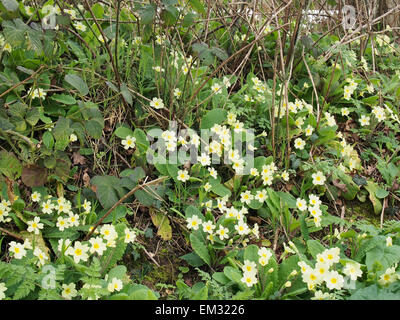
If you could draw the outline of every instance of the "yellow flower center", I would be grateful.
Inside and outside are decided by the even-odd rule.
[[[385,273],[384,278],[385,281],[389,281],[390,277],[387,273],[386,275]]]

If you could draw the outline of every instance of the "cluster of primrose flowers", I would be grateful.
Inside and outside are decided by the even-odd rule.
[[[81,222],[79,214],[74,213],[72,209],[72,203],[68,200],[62,197],[58,198],[53,197],[49,195],[41,201],[41,194],[37,192],[33,192],[31,196],[32,202],[38,203],[40,209],[42,213],[47,215],[51,215],[55,214],[54,218],[58,218],[57,219],[56,225],[61,232],[68,228],[73,227],[79,226]],[[40,217],[36,216],[32,221],[28,221],[28,231],[39,235],[39,230],[43,229],[43,225],[40,221]],[[91,212],[91,202],[85,199],[83,203],[78,207],[82,212],[85,216]]]
[[[334,266],[340,261],[340,249],[336,247],[322,251],[324,252],[317,254],[315,263],[313,267],[303,261],[298,262],[302,275],[303,282],[306,283],[309,290],[314,292],[315,295],[313,299],[321,300],[334,299],[335,297],[333,290],[337,290],[346,289],[346,281],[352,281],[355,289],[355,281],[363,276],[362,265],[355,261],[347,259],[340,262],[345,266],[340,270]],[[396,272],[397,264],[389,268],[379,277],[378,282],[381,286],[386,286],[396,281],[400,280],[400,274]],[[292,249],[290,253],[295,253]]]
[[[228,242],[231,246],[236,239],[240,243],[245,244],[249,241],[251,237],[259,238],[259,230],[257,222],[252,228],[247,224],[245,216],[248,212],[247,208],[243,206],[240,209],[233,206],[229,207],[226,206],[228,198],[225,197],[221,198],[217,198],[217,203],[214,209],[218,209],[221,214],[215,223],[214,217],[205,221],[197,215],[193,215],[187,219],[187,228],[191,230],[197,230],[200,228],[206,234],[206,238],[213,244],[219,237],[219,240],[225,242],[229,238]],[[234,227],[231,230],[224,225],[225,218],[233,220]],[[212,200],[211,200],[204,204],[209,212],[213,209]],[[248,238],[244,237],[248,236]]]
[[[344,99],[349,100],[350,100],[350,98],[356,89],[357,89],[358,83],[357,83],[352,79],[347,79],[347,82],[349,82],[349,84],[345,86],[344,87]]]
[[[91,283],[86,283],[79,289],[77,289],[76,283],[62,284],[62,288],[61,295],[64,299],[69,300],[73,298],[81,297],[83,299],[87,298],[87,300],[97,300],[103,296],[109,295],[111,293],[118,292],[122,290],[124,286],[123,281],[115,277],[111,279],[108,278],[108,275],[106,275],[104,280],[98,280],[99,284]],[[106,282],[106,284],[103,283]]]
[[[265,82],[261,81],[258,77],[254,76],[251,79],[252,83],[250,87],[249,86],[250,90],[249,94],[245,94],[244,97],[244,101],[247,102],[256,102],[254,101],[261,102],[265,102],[266,100],[266,94],[270,93],[270,90]]]
[[[60,239],[58,242],[57,254],[64,254],[72,257],[75,263],[86,262],[91,255],[102,256],[105,250],[110,247],[115,247],[118,238],[118,234],[112,224],[106,224],[94,233],[100,236],[93,237],[86,242],[75,241],[73,244],[70,239]],[[14,241],[10,242],[9,247],[9,251],[15,259],[21,259],[27,256],[28,252],[32,249],[33,256],[37,258],[36,266],[41,267],[45,265],[49,260],[49,256],[42,250],[38,247],[33,247],[30,241],[27,239],[22,243],[18,243]],[[69,284],[62,284],[62,297],[69,300],[79,295],[86,297],[90,300],[100,298],[99,294],[92,295],[85,293],[85,289],[89,291],[94,288],[101,289],[101,285],[90,284],[85,283],[78,294],[75,282]],[[107,282],[105,292],[107,294],[120,291],[123,287],[123,283],[120,279],[114,278],[108,280],[106,275],[105,281]],[[136,233],[128,228],[125,228],[124,243],[133,243],[136,238]],[[4,283],[0,283],[0,300],[5,298],[5,292],[7,289]]]
[[[375,43],[376,41],[377,46],[374,47],[374,51],[375,55],[379,55],[392,53],[396,54],[397,52],[395,48],[398,45],[394,42],[392,42],[390,37],[386,34],[377,34],[375,38]],[[391,31],[391,30],[390,26],[387,26],[386,31]]]
[[[100,227],[100,230],[96,229],[94,233],[97,237],[93,237],[86,242],[76,241],[73,243],[68,239],[60,239],[58,243],[58,251],[59,253],[71,256],[74,260],[75,263],[79,263],[81,261],[87,262],[90,254],[96,254],[101,257],[107,249],[116,247],[118,240],[121,240],[113,224],[105,224]],[[134,230],[130,230],[127,226],[124,231],[124,243],[133,243],[136,239],[136,234]]]
[[[256,284],[258,283],[257,275],[259,270],[258,271],[257,264],[258,264],[262,267],[266,266],[273,255],[273,254],[270,249],[264,248],[266,247],[261,247],[258,251],[259,260],[257,262],[248,260],[245,260],[243,265],[242,266],[242,270],[243,274],[241,279],[241,283],[242,282],[248,286],[246,287],[251,287]],[[270,273],[274,271],[272,267],[271,269],[267,271]]]
[[[308,289],[314,291],[317,287],[326,288],[330,290],[342,290],[345,284],[345,277],[336,270],[335,265],[340,261],[340,249],[336,247],[327,249],[321,253],[317,254],[314,268],[302,260],[297,264],[301,267],[302,279],[307,285]],[[354,282],[357,278],[362,276],[361,265],[354,261],[346,262],[346,264],[342,271],[344,275],[350,277]]]
[[[309,202],[308,206],[306,200],[299,198],[297,198],[296,204],[299,211],[304,212],[308,209],[310,216],[316,227],[320,227],[321,226],[321,222],[322,210],[320,209],[321,201],[317,195],[311,194],[309,196]]]
[[[4,199],[0,202],[0,223],[2,222],[6,223],[11,221],[11,217],[9,217],[9,213],[11,212],[11,202]]]
[[[337,132],[337,137],[341,140],[339,144],[339,151],[341,156],[343,160],[343,162],[339,164],[338,168],[343,172],[352,171],[355,169],[360,169],[361,167],[361,161],[356,150],[354,150],[353,146],[352,146],[346,142],[346,140],[341,132]]]
[[[83,261],[87,261],[88,257],[88,253],[97,253],[100,257],[108,247],[115,247],[118,238],[118,234],[112,224],[105,224],[101,226],[100,230],[96,229],[94,233],[100,236],[89,239],[88,243],[84,244],[77,240],[73,245],[69,239],[64,240],[60,239],[59,244],[59,251],[64,253],[73,257],[75,262]],[[60,231],[75,226],[79,226],[81,222],[79,215],[73,212],[71,202],[63,198],[53,198],[49,196],[41,202],[41,194],[37,192],[33,192],[31,196],[32,202],[39,203],[39,207],[42,213],[46,215],[56,215],[53,217],[58,219],[56,225]],[[13,254],[16,259],[21,259],[26,256],[26,249],[32,249],[31,243],[26,239],[23,245],[14,241],[10,243],[9,251]],[[28,226],[27,231],[34,234],[38,235],[44,227],[39,216],[35,216],[32,220],[27,221]],[[3,200],[0,204],[0,212],[1,222],[6,222],[11,220],[8,216],[11,209],[10,202]],[[134,242],[136,238],[136,233],[128,228],[126,228],[124,242],[129,243]],[[45,260],[49,260],[47,256],[40,248],[34,248],[34,255],[39,257],[39,264],[43,265]],[[83,211],[84,217],[92,211],[91,203],[85,199],[79,208]],[[60,250],[64,244],[64,251]]]
[[[89,299],[87,300],[100,299],[100,293],[90,294],[90,289],[96,288],[97,289],[102,289],[101,285],[85,283],[79,291],[78,291],[75,283],[70,283],[68,284],[62,284],[61,289],[61,296],[67,300],[80,296],[83,298],[87,297]],[[10,249],[15,259],[21,259],[27,255],[27,250],[33,250],[32,245],[29,240],[25,240],[23,244],[12,241],[10,244]],[[117,278],[108,279],[108,275],[106,275],[104,281],[100,280],[102,282],[106,282],[106,288],[103,290],[102,295],[107,295],[114,292],[120,292],[123,288],[123,282]],[[33,251],[33,255],[38,258],[37,265],[39,267],[43,266],[49,258],[40,248],[36,247]],[[0,283],[0,300],[2,300],[6,297],[5,293],[7,290],[5,283]],[[58,251],[61,252],[62,248],[70,245],[68,238],[65,242],[60,238],[58,247]],[[95,244],[88,250],[92,253],[96,252],[99,253],[97,246],[98,241],[90,242]],[[75,244],[74,248],[70,247],[66,250],[66,254],[69,249],[77,251],[82,250],[82,251],[86,250],[80,248],[83,246]],[[134,241],[134,237],[130,237],[129,242]],[[87,256],[86,252],[83,253],[86,257]],[[89,293],[85,292],[89,290]]]

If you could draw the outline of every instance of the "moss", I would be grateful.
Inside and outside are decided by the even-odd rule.
[[[162,265],[160,266],[154,266],[152,270],[144,277],[144,280],[153,283],[151,284],[164,283],[169,283],[173,284],[175,282],[175,278],[174,271],[171,266],[167,265]]]
[[[380,216],[375,214],[373,206],[371,202],[369,201],[361,202],[357,200],[352,200],[354,201],[347,201],[346,204],[348,212],[352,214],[354,218],[358,219],[360,218],[365,219],[373,224],[379,223],[380,219]]]

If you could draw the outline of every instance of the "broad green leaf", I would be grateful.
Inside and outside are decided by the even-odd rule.
[[[299,269],[298,264],[299,260],[299,256],[298,255],[294,255],[289,257],[282,261],[282,262],[279,266],[279,282],[278,287],[280,287],[287,281],[290,274],[293,270],[297,270]]]
[[[157,300],[157,296],[154,293],[154,292],[149,289],[140,289],[135,291],[130,294],[128,300]]]
[[[52,129],[52,134],[56,140],[54,148],[57,150],[63,151],[67,147],[70,142],[70,134],[72,133],[72,129],[70,127],[70,120],[66,118],[62,117],[59,117],[59,118],[53,130]]]
[[[85,128],[90,136],[95,139],[99,139],[102,137],[103,127],[98,121],[94,120],[89,120],[85,122]]]
[[[241,279],[242,279],[242,275],[240,271],[230,266],[226,266],[223,271],[225,276],[232,281],[236,283],[241,285],[242,284]]]
[[[209,181],[211,188],[210,190],[221,197],[227,196],[230,197],[231,195],[231,191],[219,182],[219,180],[211,178],[210,177]]]
[[[103,223],[111,223],[125,217],[127,215],[128,211],[126,207],[122,205],[118,205],[103,221]],[[103,214],[101,213],[99,213],[98,219],[101,219],[103,216],[107,211],[108,210],[103,210]]]
[[[257,245],[252,244],[252,245],[247,246],[244,252],[244,258],[242,259],[252,261],[257,263],[259,259],[258,251],[259,249]]]
[[[1,2],[8,11],[13,12],[17,10],[19,6],[17,1],[15,0],[1,0]]]
[[[203,216],[203,215],[198,208],[192,205],[189,205],[185,210],[185,216],[186,218],[190,218],[194,215],[196,215],[200,218],[204,217]]]
[[[167,26],[172,26],[176,23],[179,16],[179,11],[173,6],[166,6],[164,10],[161,13],[161,18]]]
[[[376,192],[375,193],[376,197],[380,199],[384,199],[385,198],[389,195],[389,191],[386,190],[381,188],[377,188]]]
[[[136,143],[137,147],[140,151],[141,152],[146,152],[147,150],[150,145],[149,141],[148,141],[146,133],[142,130],[138,128],[137,127],[134,131],[133,135],[136,139]]]
[[[381,288],[376,284],[372,284],[372,285],[359,289],[352,293],[352,295],[347,299],[350,300],[399,300],[400,298],[400,293],[395,293],[385,288]]]
[[[190,299],[191,300],[207,300],[208,296],[208,288],[209,287],[205,286],[204,287],[194,294]]]
[[[230,281],[230,279],[225,276],[223,272],[215,272],[212,276],[212,278],[223,285],[225,285],[229,283]]]
[[[77,100],[76,102],[75,98],[70,95],[64,94],[55,94],[51,96],[51,99],[66,105],[72,105],[76,104]]]
[[[80,92],[80,94],[85,96],[86,95],[89,93],[89,89],[87,85],[83,79],[77,75],[75,74],[67,74],[65,77],[65,81],[68,83]]]
[[[193,9],[194,9],[198,12],[201,13],[205,13],[205,10],[204,5],[203,5],[201,0],[189,0],[189,2]]]
[[[96,18],[99,19],[103,18],[104,13],[104,9],[102,5],[99,4],[101,3],[95,3],[91,8]]]
[[[126,139],[127,136],[129,136],[133,137],[133,131],[130,129],[126,127],[120,126],[114,132],[114,134],[118,137],[122,139]]]
[[[22,170],[22,166],[20,162],[16,156],[13,153],[5,151],[0,151],[0,173],[1,173],[7,177],[12,180],[16,180],[17,179],[21,176]]]
[[[376,263],[381,264],[382,268],[379,272],[380,274],[385,272],[387,268],[392,267],[396,263],[400,263],[400,246],[396,245],[391,246],[387,247],[385,244],[381,244],[366,252],[366,258],[365,263],[369,271],[373,270],[374,264]]]
[[[199,267],[203,265],[204,265],[204,263],[203,259],[200,258],[196,253],[192,252],[191,253],[181,256],[180,259],[182,259],[186,261],[190,266],[195,267]]]
[[[193,249],[198,256],[205,262],[209,265],[211,265],[211,260],[206,244],[198,237],[193,233],[191,233],[190,236],[190,242]]]
[[[358,185],[353,181],[352,177],[347,175],[341,171],[339,170],[338,170],[334,172],[333,177],[334,179],[338,178],[345,186],[345,190],[341,190],[343,194],[343,197],[347,200],[353,200],[356,196],[360,189]]]
[[[315,240],[308,240],[307,242],[307,246],[308,250],[315,260],[317,254],[322,253],[325,249],[325,248],[319,241]]]
[[[121,93],[125,100],[129,105],[132,105],[133,101],[132,95],[129,90],[125,83],[122,83],[121,86]]]
[[[140,19],[141,23],[145,25],[147,24],[151,24],[155,18],[156,12],[155,8],[153,4],[147,4],[144,9],[140,11]]]
[[[119,265],[113,268],[109,271],[108,276],[109,281],[110,281],[114,278],[121,279],[119,280],[124,280],[124,279],[126,275],[127,269],[126,267],[122,265]]]
[[[215,124],[221,124],[224,120],[225,122],[226,118],[227,112],[222,109],[219,108],[208,111],[206,114],[202,119],[201,124],[201,129],[208,129],[212,128]]]
[[[104,209],[109,209],[127,192],[126,189],[122,188],[120,181],[117,177],[111,176],[96,176],[91,179],[91,183],[95,188],[95,190],[97,197]]]

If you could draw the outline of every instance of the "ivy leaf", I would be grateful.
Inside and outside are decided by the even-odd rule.
[[[111,176],[96,176],[91,179],[91,183],[94,187],[97,197],[100,203],[106,210],[112,207],[115,203],[119,201],[120,198],[123,197],[126,193],[125,189],[121,186],[121,182],[117,177]]]

